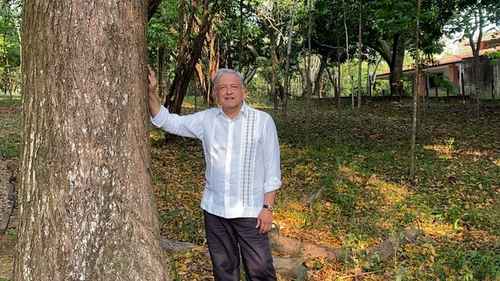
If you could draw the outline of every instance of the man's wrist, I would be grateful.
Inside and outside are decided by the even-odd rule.
[[[272,204],[263,204],[263,209],[265,209],[271,212],[271,214],[274,210],[274,208]]]

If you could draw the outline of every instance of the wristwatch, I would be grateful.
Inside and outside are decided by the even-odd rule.
[[[271,212],[273,212],[274,209],[272,205],[268,204],[263,204],[263,208],[266,209],[267,209]]]

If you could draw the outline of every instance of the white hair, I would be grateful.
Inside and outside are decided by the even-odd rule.
[[[239,72],[232,69],[224,68],[220,68],[216,73],[213,79],[213,84],[215,85],[220,79],[224,74],[232,74],[236,76],[237,76],[240,81],[242,87],[245,88],[247,88],[246,87],[243,76],[242,76]]]

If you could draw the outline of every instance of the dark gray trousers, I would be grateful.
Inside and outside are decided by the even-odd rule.
[[[204,210],[204,218],[206,235],[210,254],[213,266],[213,272],[216,281],[240,281],[240,252],[243,263],[247,281],[275,281],[277,280],[272,258],[269,240],[267,234],[260,234],[256,228],[257,218],[243,218],[227,219],[213,215]]]

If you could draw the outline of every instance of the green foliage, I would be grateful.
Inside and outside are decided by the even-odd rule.
[[[489,52],[485,54],[486,56],[492,60],[493,60],[493,63],[497,62],[494,60],[500,59],[500,51],[491,51],[493,52]]]
[[[434,267],[438,275],[447,276],[446,268],[450,268],[462,276],[463,276],[464,280],[494,280],[494,278],[498,277],[500,273],[500,258],[494,250],[466,250],[459,248],[444,248],[437,257],[438,261]]]
[[[180,25],[178,15],[178,11],[179,7],[178,0],[165,0],[160,3],[157,11],[150,20],[148,24],[147,35],[148,47],[150,62],[156,61],[157,49],[159,46],[163,46],[172,53],[169,55],[173,55],[177,46],[177,42],[179,35],[178,29]]]
[[[314,37],[317,41],[315,47],[321,53],[336,54],[322,46],[326,45],[337,47],[345,47],[346,43],[345,32],[346,28],[349,38],[349,52],[351,56],[357,52],[357,38],[360,13],[361,17],[363,44],[379,52],[386,61],[390,60],[390,55],[387,48],[391,49],[395,39],[400,40],[398,44],[402,44],[407,49],[414,53],[416,21],[416,1],[398,1],[390,0],[372,1],[360,0],[328,1],[318,0],[316,4],[315,30]],[[426,53],[434,53],[441,50],[438,40],[442,34],[442,27],[451,15],[453,1],[440,1],[429,0],[422,1],[421,26],[421,49]],[[364,54],[368,50],[363,50]]]
[[[20,63],[20,41],[19,37],[20,19],[20,5],[19,1],[11,1],[3,2],[0,3],[0,91],[7,92],[11,92],[18,82],[18,71]]]

